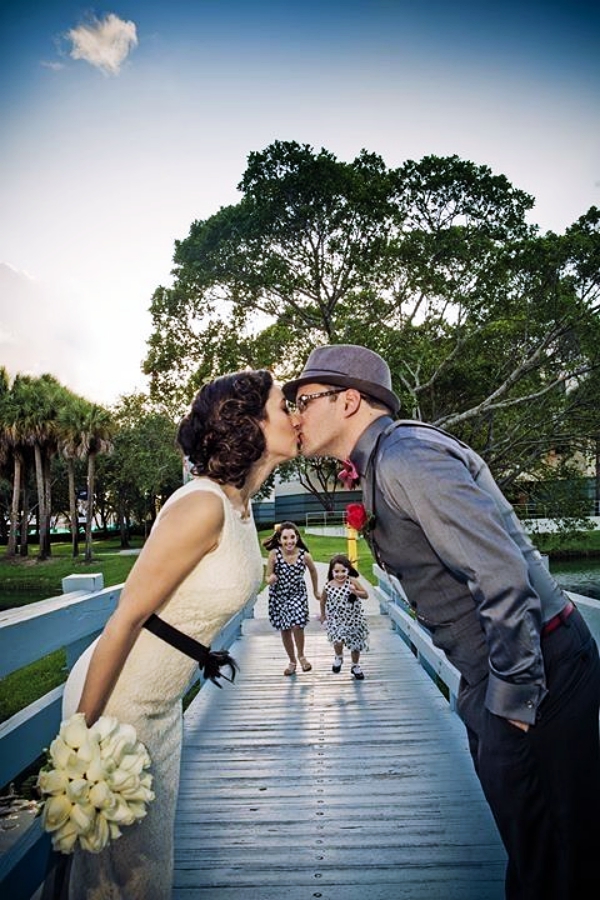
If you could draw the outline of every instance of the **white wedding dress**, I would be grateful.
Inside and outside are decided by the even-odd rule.
[[[173,868],[173,829],[179,779],[182,726],[181,701],[198,663],[144,629],[130,653],[104,712],[136,727],[138,737],[147,747],[152,760],[153,788],[157,797],[148,805],[148,814],[140,823],[124,828],[123,835],[98,854],[77,850],[74,856],[68,900],[167,900],[171,895]],[[209,491],[222,497],[225,514],[224,526],[218,547],[202,559],[160,611],[160,618],[206,645],[210,645],[215,635],[259,588],[263,573],[260,545],[252,517],[243,519],[233,508],[219,485],[205,477],[198,477],[187,483],[169,498],[163,509],[195,490]],[[78,704],[95,641],[78,660],[68,678],[63,699],[63,718],[70,717]]]

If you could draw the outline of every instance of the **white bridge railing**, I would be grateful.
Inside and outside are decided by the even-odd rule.
[[[394,629],[410,648],[423,667],[448,697],[452,709],[455,710],[460,678],[460,673],[448,660],[444,652],[433,645],[430,634],[416,620],[399,581],[388,574],[378,566],[374,564],[373,571],[379,581],[374,590],[379,600],[381,612],[390,616]],[[600,601],[570,591],[565,592],[576,605],[594,636],[596,641],[600,647]]]

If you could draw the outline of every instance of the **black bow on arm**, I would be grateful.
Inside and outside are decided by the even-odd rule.
[[[218,688],[223,687],[216,679],[223,678],[230,683],[234,683],[236,671],[239,671],[239,666],[233,657],[225,650],[214,651],[170,625],[155,614],[151,614],[144,624],[145,628],[169,644],[197,661],[205,679],[212,681]],[[227,667],[231,670],[229,677],[220,671],[222,667]]]

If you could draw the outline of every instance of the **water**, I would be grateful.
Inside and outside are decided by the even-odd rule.
[[[550,561],[550,569],[551,573],[563,588],[595,599],[600,600],[600,559],[584,560],[577,560],[556,562]]]

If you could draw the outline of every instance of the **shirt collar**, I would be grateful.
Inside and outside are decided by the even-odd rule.
[[[374,420],[365,430],[359,438],[350,456],[351,461],[355,466],[361,476],[365,475],[369,460],[379,435],[394,422],[391,416],[383,415]]]

